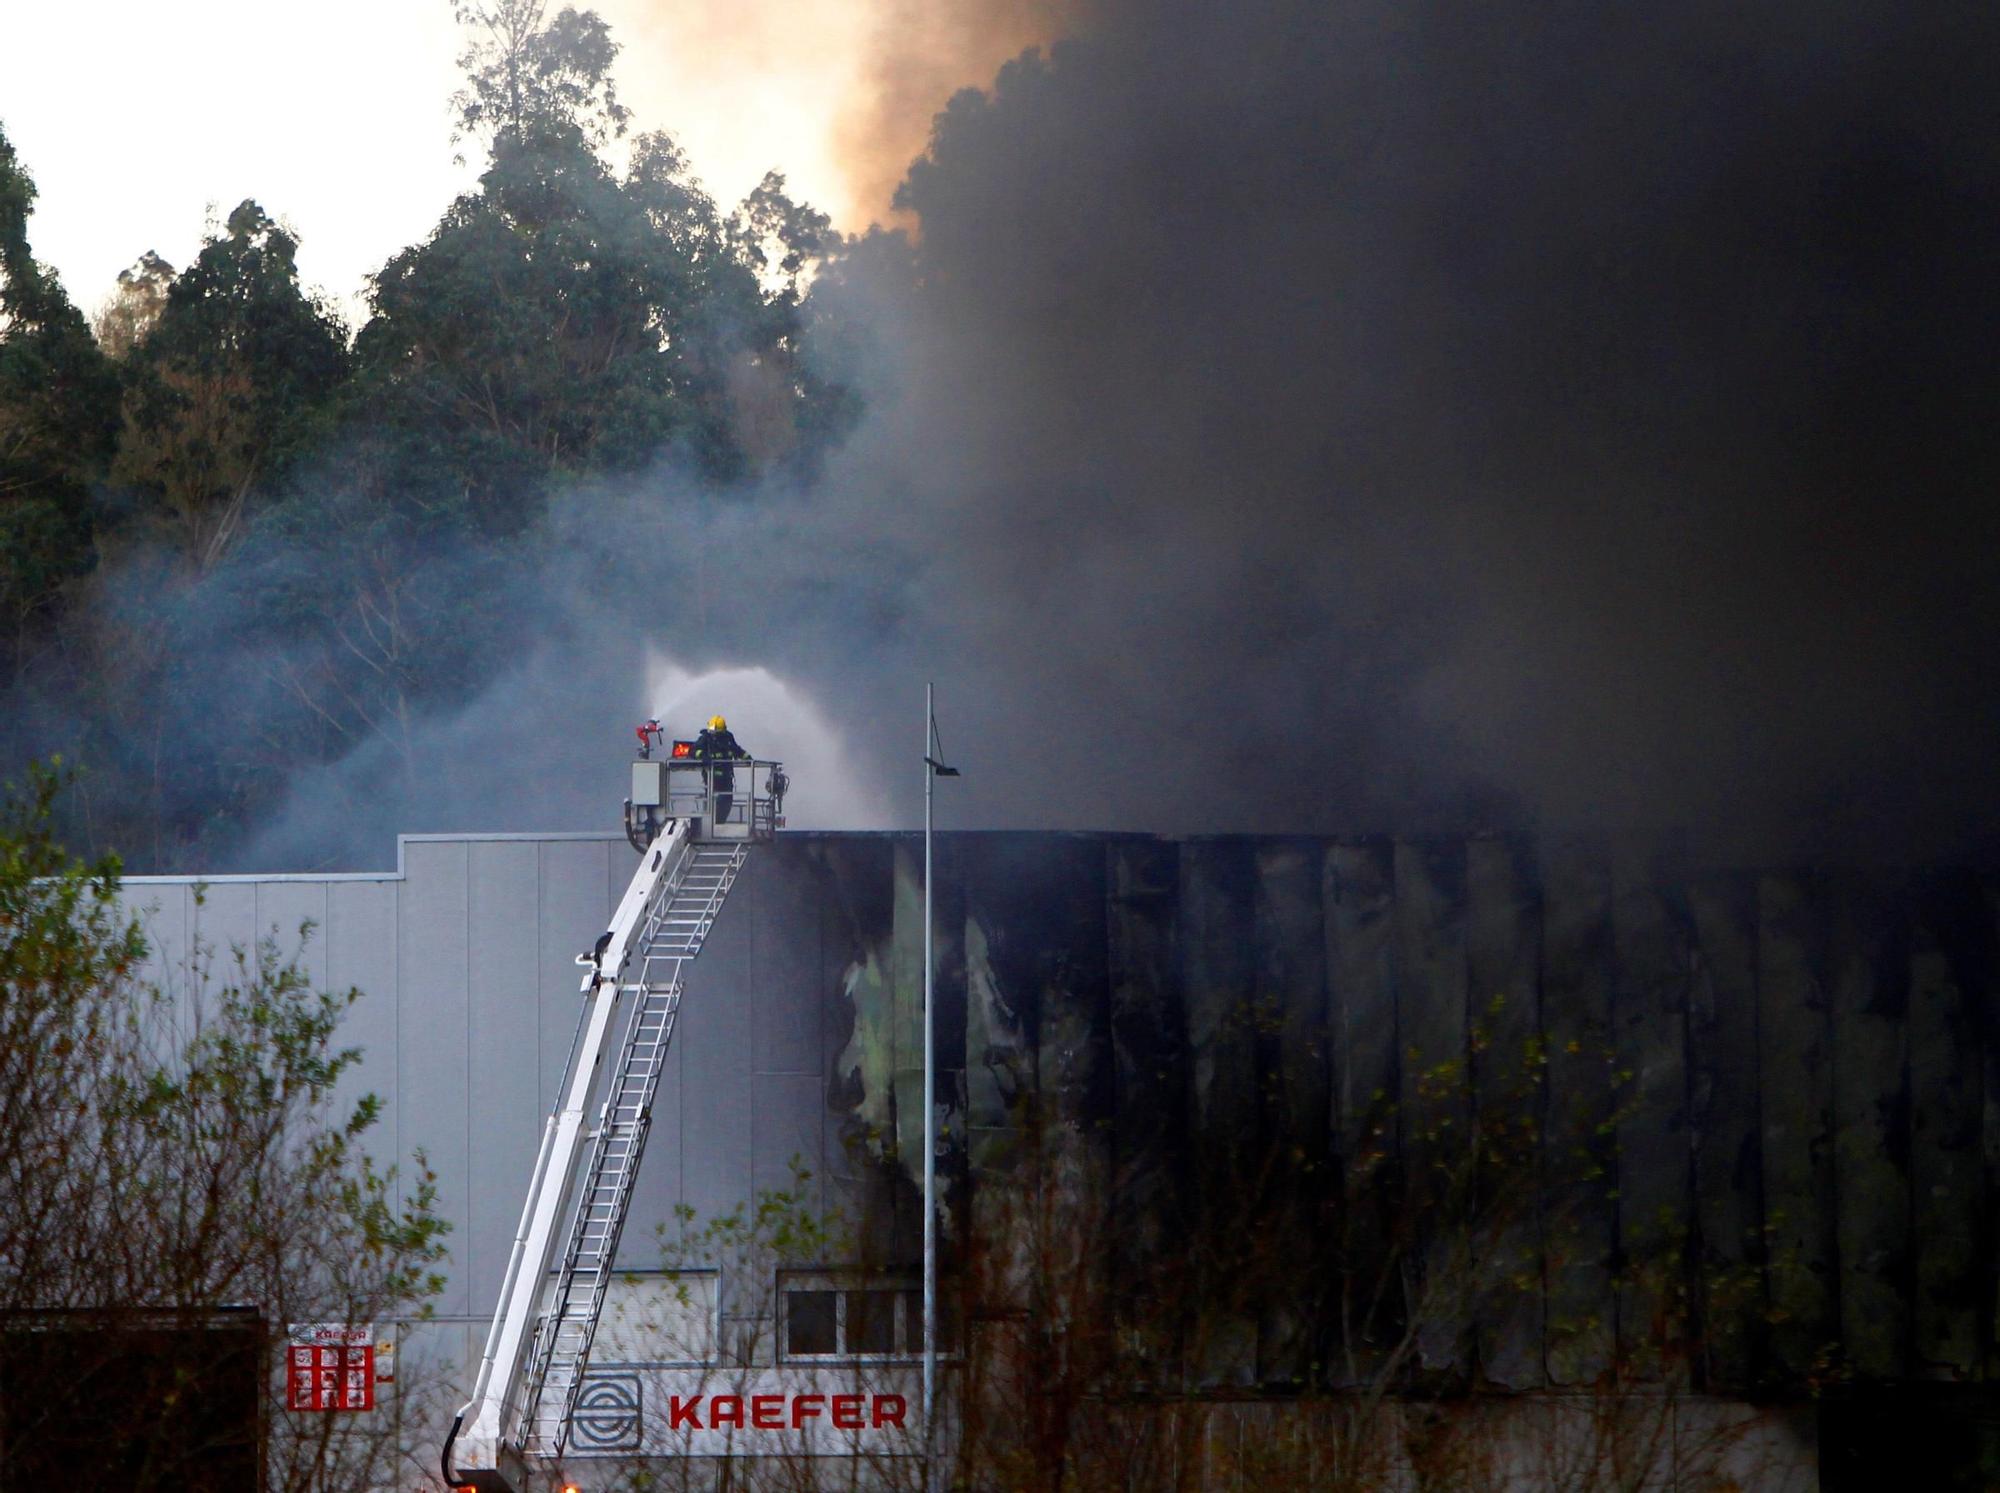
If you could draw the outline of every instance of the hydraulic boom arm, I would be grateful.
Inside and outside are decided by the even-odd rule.
[[[558,1107],[549,1117],[472,1395],[453,1428],[458,1462],[452,1462],[453,1442],[447,1441],[443,1471],[451,1484],[517,1493],[519,1469],[500,1467],[502,1450],[517,1450],[518,1394],[528,1377],[524,1370],[554,1254],[566,1193],[587,1141],[586,1113],[600,1062],[613,1034],[623,973],[638,940],[648,906],[658,900],[671,874],[687,856],[689,821],[677,821],[648,848],[606,932],[592,952],[578,958],[587,967],[582,983],[585,1005]]]
[[[627,830],[642,847],[641,861],[608,926],[591,951],[581,956],[583,1008],[557,1107],[548,1119],[470,1401],[458,1413],[440,1459],[446,1483],[487,1493],[526,1493],[530,1460],[560,1458],[622,1231],[679,1005],[685,971],[698,953],[753,841],[767,839],[779,823],[784,774],[776,763],[746,761],[733,815],[727,786],[708,783],[679,794],[654,783],[653,806],[627,804]],[[601,1100],[596,1098],[606,1052],[616,1053]]]

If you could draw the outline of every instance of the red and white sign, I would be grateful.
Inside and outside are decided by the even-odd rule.
[[[920,1383],[914,1364],[873,1363],[865,1365],[788,1365],[763,1369],[677,1368],[640,1364],[592,1365],[586,1372],[574,1409],[566,1457],[572,1460],[635,1454],[656,1457],[709,1457],[742,1455],[875,1456],[911,1455],[921,1450]]]
[[[372,1324],[312,1323],[291,1325],[287,1364],[287,1406],[294,1411],[367,1411],[376,1408],[374,1387],[377,1380],[377,1345]],[[391,1369],[384,1376],[384,1383],[394,1376]]]

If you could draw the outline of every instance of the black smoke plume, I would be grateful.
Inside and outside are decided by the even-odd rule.
[[[952,101],[900,199],[921,217],[921,249],[885,297],[903,389],[854,445],[849,482],[876,487],[916,540],[915,617],[985,759],[966,786],[984,818],[1047,823],[1331,830],[1394,827],[1687,828],[1726,854],[1957,854],[1994,828],[1996,447],[1992,414],[2000,231],[2000,16],[1983,7],[1260,4],[1105,4],[1081,36]]]
[[[2000,13],[1983,6],[1179,3],[1102,0],[1064,41],[950,101],[898,195],[920,231],[861,239],[820,276],[813,344],[866,398],[863,422],[812,483],[713,502],[675,473],[568,493],[519,553],[502,603],[469,612],[467,648],[508,661],[480,696],[301,778],[273,826],[217,855],[234,865],[384,861],[394,828],[588,828],[610,823],[649,648],[689,668],[764,664],[816,701],[891,820],[915,816],[923,680],[939,681],[955,824],[1313,832],[1496,828],[1686,830],[1717,856],[1965,856],[1992,842],[1997,793],[1995,317],[2000,310]],[[752,748],[769,723],[732,720]]]

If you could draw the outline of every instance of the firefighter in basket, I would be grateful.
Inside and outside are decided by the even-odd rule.
[[[703,764],[708,789],[714,795],[716,823],[728,821],[733,802],[734,773],[733,762],[750,759],[729,730],[724,716],[716,714],[695,740],[693,756]]]

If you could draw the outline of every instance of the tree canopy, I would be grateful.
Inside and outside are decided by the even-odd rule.
[[[115,372],[56,275],[37,261],[29,245],[28,224],[36,194],[31,178],[4,133],[0,131],[0,624],[17,665],[32,625],[48,616],[63,585],[88,568],[93,558],[90,483],[109,455],[116,430],[118,390]]]
[[[335,761],[367,740],[403,741],[426,712],[463,699],[509,660],[476,642],[531,559],[546,552],[550,505],[564,491],[664,471],[662,521],[752,496],[766,479],[810,474],[851,425],[856,403],[809,355],[814,272],[841,244],[824,215],[792,198],[774,173],[733,211],[714,202],[666,132],[632,133],[611,72],[619,49],[601,16],[538,0],[457,0],[466,37],[455,137],[485,154],[479,182],[373,276],[357,333],[299,276],[299,238],[273,205],[248,198],[214,226],[184,269],[145,253],[89,325],[25,247],[32,183],[0,139],[0,605],[15,647],[0,665],[0,750],[15,761],[61,748],[87,770],[71,832],[82,844],[120,846],[146,863],[196,864],[252,827],[304,765]]]
[[[611,40],[608,25],[593,12],[564,7],[550,19],[546,0],[452,0],[455,19],[475,34],[458,61],[467,81],[454,98],[459,137],[475,137],[491,144],[508,136],[520,137],[554,129],[573,132],[595,147],[624,134],[631,114],[618,100],[611,69],[620,47]]]
[[[244,201],[209,239],[194,262],[167,286],[163,303],[126,358],[122,429],[113,476],[144,496],[148,512],[177,531],[178,547],[199,570],[216,565],[240,531],[251,497],[281,474],[287,461],[307,446],[349,370],[345,329],[323,303],[301,290],[296,264],[297,240],[253,201]]]

